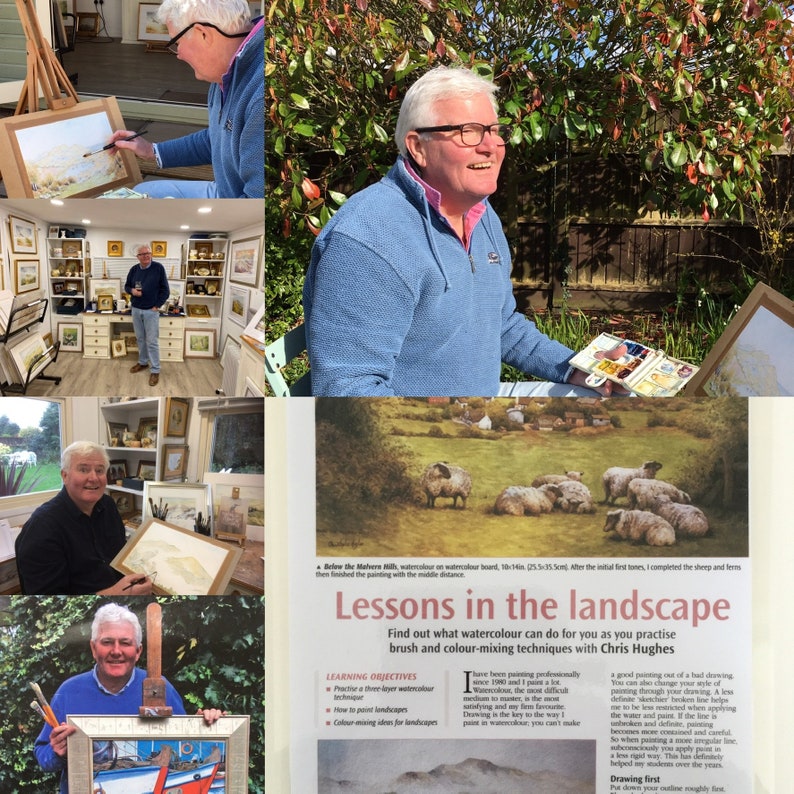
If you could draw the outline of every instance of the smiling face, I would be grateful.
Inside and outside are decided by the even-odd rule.
[[[497,138],[488,132],[478,146],[465,146],[458,131],[429,133],[422,135],[411,131],[406,138],[406,147],[421,170],[423,179],[441,193],[441,212],[449,218],[459,217],[496,190],[498,177],[505,154],[505,145],[497,145]],[[491,126],[499,121],[488,94],[479,94],[468,98],[443,99],[435,104],[433,126],[452,125],[475,122]]]
[[[104,493],[107,485],[107,469],[105,460],[99,452],[85,456],[73,455],[68,470],[61,470],[62,479],[68,495],[81,511],[89,515]]]
[[[90,644],[93,656],[97,666],[97,676],[104,687],[112,692],[118,691],[127,683],[142,652],[142,646],[136,644],[135,628],[127,621],[107,622],[100,625],[96,640],[91,640]]]

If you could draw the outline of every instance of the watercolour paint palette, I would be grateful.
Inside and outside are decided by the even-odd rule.
[[[603,332],[570,360],[571,365],[589,374],[587,381],[588,386],[597,387],[608,379],[641,396],[660,397],[671,396],[683,388],[700,367],[668,356],[662,351],[653,349],[642,344]],[[603,354],[625,344],[626,351],[616,359],[606,358]]]

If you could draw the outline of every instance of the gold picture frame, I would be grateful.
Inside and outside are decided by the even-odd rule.
[[[107,255],[110,257],[123,257],[123,250],[124,246],[123,241],[109,240],[107,243]]]
[[[112,312],[114,309],[114,297],[110,294],[103,293],[96,296],[97,304],[97,310],[100,312]]]
[[[167,257],[167,241],[152,241],[150,246],[153,257]]]
[[[140,169],[134,155],[128,150],[102,150],[115,130],[126,128],[115,96],[77,103],[72,108],[53,110],[49,109],[0,119],[0,169],[9,198],[92,197],[118,187],[129,187],[141,181]],[[52,141],[59,141],[54,147]]]

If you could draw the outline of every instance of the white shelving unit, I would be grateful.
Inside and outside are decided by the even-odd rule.
[[[76,316],[86,306],[86,276],[90,269],[90,243],[84,238],[69,238],[47,237],[47,246],[49,277],[49,291],[53,321],[57,323],[57,317]],[[69,311],[63,311],[68,306],[75,307]]]
[[[184,257],[183,274],[185,281],[185,301],[186,329],[215,329],[216,355],[220,344],[220,331],[223,302],[224,278],[226,266],[228,238],[211,237],[189,238],[183,248]]]

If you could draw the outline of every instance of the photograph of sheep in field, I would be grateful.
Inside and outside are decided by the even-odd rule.
[[[316,549],[318,556],[412,557],[743,557],[748,555],[748,405],[744,398],[594,399],[567,398],[521,399],[362,398],[316,400]]]

